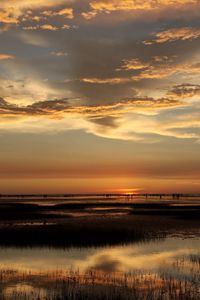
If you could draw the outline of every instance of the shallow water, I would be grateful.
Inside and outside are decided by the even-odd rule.
[[[194,238],[168,237],[168,238],[154,241],[142,242],[121,246],[89,248],[76,248],[64,249],[42,248],[20,248],[8,247],[0,248],[0,270],[11,269],[23,271],[32,271],[65,270],[71,268],[75,270],[85,271],[89,269],[96,269],[111,272],[119,271],[126,272],[130,272],[143,269],[143,270],[156,272],[170,268],[171,264],[179,259],[192,255],[200,254],[200,238]]]
[[[169,297],[164,299],[171,299],[170,294],[172,290],[176,293],[175,297],[187,290],[192,300],[200,296],[200,238],[195,228],[185,226],[176,229],[172,224],[166,238],[142,241],[124,245],[97,247],[66,248],[30,247],[0,247],[0,300],[39,300],[43,299],[55,300],[60,293],[63,282],[70,293],[76,296],[72,299],[77,299],[76,295],[85,287],[91,292],[91,285],[93,289],[90,297],[82,299],[95,299],[96,292],[100,292],[100,288],[112,297],[114,291],[105,289],[116,285],[120,286],[120,293],[126,291],[129,284],[134,289],[139,288],[138,295],[141,295],[141,289],[145,292],[155,290],[162,294],[167,291]],[[11,210],[15,216],[15,209],[22,210],[21,218],[16,219],[2,220],[3,227],[8,222],[8,233],[14,224],[22,227],[50,225],[62,223],[59,218],[63,219],[71,217],[87,217],[92,223],[93,217],[127,215],[131,213],[134,208],[128,204],[136,203],[163,203],[177,206],[182,205],[199,205],[199,198],[189,198],[176,200],[167,198],[152,198],[150,202],[145,198],[108,198],[79,198],[69,199],[14,199],[9,205],[1,199],[1,207],[4,214]],[[74,209],[70,207],[55,207],[59,204],[66,204],[71,202],[72,204],[79,203],[92,203],[92,205],[78,206]],[[56,219],[46,219],[46,215],[56,215]],[[32,212],[31,203],[39,205]],[[155,236],[159,231],[159,225],[155,229]],[[23,207],[15,204],[19,203],[27,204]],[[34,241],[34,231],[30,231]],[[41,209],[42,217],[38,218]],[[162,219],[167,222],[172,219]],[[115,299],[107,296],[106,299]],[[170,237],[170,232],[175,232]],[[27,213],[31,213],[31,219]],[[181,218],[179,222],[185,222]],[[105,294],[101,299],[105,299]],[[62,297],[58,299],[67,299]],[[193,208],[191,215],[195,209]]]

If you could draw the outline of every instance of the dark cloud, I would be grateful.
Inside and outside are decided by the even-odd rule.
[[[48,112],[46,113],[53,112],[65,111],[66,109],[71,107],[68,101],[68,99],[61,99],[57,100],[58,99],[54,100],[44,101],[37,102],[31,105],[27,106],[26,110],[31,112],[38,113],[43,113]]]
[[[30,105],[24,106],[18,106],[10,103],[6,101],[2,98],[0,98],[0,111],[1,115],[5,114],[40,115],[53,115],[57,113],[70,114],[79,114],[84,116],[93,117],[91,116],[97,117],[94,122],[101,124],[106,124],[109,126],[115,126],[114,118],[111,119],[106,117],[115,114],[134,111],[138,109],[144,109],[144,113],[146,109],[162,109],[174,107],[184,105],[178,100],[164,98],[156,99],[145,97],[136,97],[134,98],[128,98],[117,101],[111,104],[99,105],[84,105],[80,106],[71,104],[73,99],[61,99],[42,101],[36,102]]]
[[[11,104],[6,101],[2,98],[0,98],[0,112],[3,116],[4,113],[15,114],[39,115],[43,114],[43,115],[61,111],[65,111],[67,108],[71,108],[68,102],[68,99],[63,99],[55,100],[43,101],[37,102],[31,105],[23,106],[19,106]]]
[[[22,110],[15,105],[9,103],[2,98],[0,96],[0,114],[3,114],[9,111],[9,112],[14,113],[18,111],[19,108],[19,111]]]
[[[192,97],[200,94],[200,85],[191,84],[187,84],[187,83],[185,84],[177,85],[173,87],[171,91],[168,93],[169,95],[170,96],[182,98]]]
[[[97,124],[98,125],[114,128],[118,127],[118,118],[116,117],[109,116],[107,117],[98,117],[88,118],[88,120],[92,122]]]

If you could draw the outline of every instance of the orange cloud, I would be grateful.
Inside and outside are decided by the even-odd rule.
[[[71,25],[65,24],[61,27],[63,30],[67,30],[71,28],[75,28],[75,26],[71,26],[73,27],[69,26]],[[76,26],[76,28],[77,28],[77,27]]]
[[[200,63],[193,64],[189,64],[185,63],[179,64],[173,63],[173,60],[166,56],[162,57],[154,56],[152,62],[148,63],[143,63],[136,59],[123,61],[122,67],[117,69],[117,71],[125,70],[128,71],[137,71],[137,73],[133,75],[125,77],[101,78],[82,78],[81,81],[86,83],[97,84],[122,84],[134,81],[139,81],[143,79],[160,79],[169,77],[175,74],[198,74],[200,71]]]
[[[143,44],[150,45],[154,43],[160,43],[171,42],[179,40],[183,40],[183,41],[187,40],[191,40],[196,39],[200,37],[200,29],[196,28],[182,27],[184,28],[174,28],[164,31],[155,34],[155,39],[153,40],[148,41],[148,40],[143,42],[145,43]]]
[[[156,0],[158,1],[150,0],[102,0],[96,1],[98,0],[92,0],[94,1],[90,1],[90,4],[91,10],[87,12],[82,13],[82,16],[86,18],[86,19],[90,19],[96,16],[98,13],[103,12],[108,13],[117,11],[128,12],[141,10],[142,11],[156,10],[170,7],[172,8],[176,8],[183,7],[186,5],[198,4],[199,0]]]
[[[69,19],[73,19],[74,15],[73,14],[73,9],[71,8],[65,8],[61,10],[57,13],[57,14],[61,16],[63,16]]]
[[[16,11],[14,12],[19,14],[29,9],[41,9],[47,7],[55,7],[57,6],[66,4],[74,2],[71,0],[33,0],[35,1],[31,0],[7,0],[5,1],[0,1],[2,2],[1,5],[2,9],[8,10],[6,9],[11,8],[15,10]]]
[[[54,31],[58,30],[59,28],[50,24],[45,24],[38,27],[41,28],[39,29]]]
[[[32,31],[41,29],[43,30],[56,31],[60,29],[59,27],[49,24],[44,24],[42,25],[30,26],[26,26],[22,28],[25,30],[30,30]]]
[[[50,10],[43,10],[46,8],[56,8],[64,4],[69,4],[73,2],[73,0],[33,0],[35,1],[27,0],[5,0],[7,1],[2,1],[0,11],[0,23],[5,24],[23,24],[23,22],[28,22],[32,21],[35,22],[39,22],[45,18],[53,16],[62,16],[68,19],[73,19],[74,17],[72,8],[63,8],[55,12]],[[31,24],[24,27],[25,29],[30,30],[34,30],[39,29],[35,26]],[[37,16],[33,14],[35,10],[37,10]],[[53,30],[52,28],[48,30]],[[57,26],[53,26],[54,28]],[[39,15],[38,13],[39,9]],[[44,13],[41,12],[44,11]]]
[[[173,6],[171,5],[178,6],[188,4],[194,4],[198,3],[198,0],[156,0],[158,1],[150,0],[102,0],[98,1],[92,1],[91,0],[90,5],[92,9],[101,11],[105,10],[107,11],[126,10],[124,11],[131,10],[136,10],[141,9],[145,10],[158,8],[162,6]]]
[[[72,19],[74,18],[73,9],[71,8],[66,8],[62,9],[58,11],[50,11],[52,10],[45,11],[42,13],[43,15],[48,17],[57,16],[64,16],[65,18]]]
[[[184,106],[185,104],[179,100],[167,98],[156,99],[152,98],[144,97],[137,97],[119,101],[112,104],[98,105],[89,105],[75,106],[71,105],[69,99],[53,100],[36,102],[30,105],[26,106],[19,106],[13,105],[4,100],[5,99],[0,98],[0,112],[1,116],[16,115],[29,115],[34,116],[51,115],[52,117],[58,115],[63,116],[66,114],[80,114],[86,116],[94,117],[116,115],[127,112],[132,112],[144,109],[144,113],[146,115],[145,110],[164,109],[180,106]]]
[[[100,1],[91,1],[90,4],[91,8],[97,11],[110,11],[123,10],[127,11],[128,10],[147,9],[151,9],[152,5],[152,0],[148,1],[126,0],[113,0],[109,1],[107,0],[104,0]]]
[[[68,129],[81,129],[85,131],[102,137],[126,140],[133,140],[149,142],[154,142],[159,140],[155,136],[173,137],[183,139],[191,139],[200,140],[200,135],[195,129],[200,127],[198,103],[189,103],[178,96],[174,97],[157,98],[139,97],[121,100],[115,103],[98,105],[79,105],[73,104],[73,100],[64,99],[47,101],[40,101],[27,106],[22,106],[11,104],[0,97],[0,129],[28,131],[37,131],[35,130],[48,131],[55,130],[55,123],[57,130],[62,131]],[[179,109],[179,114],[172,114],[171,111],[175,109]],[[191,110],[188,112],[188,106]]]
[[[14,59],[14,56],[8,54],[4,54],[0,53],[0,60],[3,60]]]
[[[11,24],[17,24],[18,22],[18,20],[14,13],[14,9],[13,8],[9,8],[6,10],[0,10],[0,23]]]
[[[164,78],[169,77],[177,73],[181,74],[187,73],[194,74],[199,73],[200,69],[200,65],[196,64],[191,65],[189,64],[169,64],[165,63],[167,64],[160,64],[152,65],[148,68],[144,70],[139,74],[135,76],[132,76],[131,79],[132,81],[136,80],[136,81],[144,79],[160,79]]]
[[[126,83],[131,81],[130,78],[122,77],[116,77],[112,78],[82,78],[81,81],[86,83],[95,84],[117,84]]]
[[[63,30],[67,30],[72,28],[76,28],[72,26],[71,28],[71,26],[66,24],[61,27],[59,27],[49,24],[42,24],[44,25],[28,26],[23,27],[24,30],[30,30],[32,31],[41,29],[43,30],[47,30],[54,31],[62,29]]]
[[[137,58],[135,59],[127,60],[123,60],[123,64],[119,69],[118,67],[117,71],[124,70],[138,70],[143,69],[149,67],[149,64],[148,63],[144,63],[142,62]]]
[[[90,11],[88,12],[83,12],[81,15],[87,20],[89,20],[93,18],[97,15],[97,12],[95,11]]]

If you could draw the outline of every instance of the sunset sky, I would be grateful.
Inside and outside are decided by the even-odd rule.
[[[126,192],[130,191],[143,192],[200,192],[200,0],[0,0],[0,193]]]

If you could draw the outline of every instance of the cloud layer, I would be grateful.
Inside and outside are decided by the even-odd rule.
[[[47,190],[52,192],[121,190],[172,191],[199,191],[200,137],[200,0],[42,0],[1,0],[0,15],[0,134],[1,141],[0,162],[0,190],[11,192],[31,191],[35,192]]]
[[[28,131],[39,127],[42,131],[51,130],[56,126],[57,130],[80,129],[102,137],[110,138],[151,142],[159,141],[161,137],[199,140],[199,133],[198,110],[200,58],[198,54],[200,43],[200,31],[198,22],[199,12],[198,7],[200,3],[195,0],[167,0],[151,1],[129,0],[124,1],[108,0],[101,1],[89,0],[82,1],[77,0],[41,1],[16,1],[7,0],[1,7],[0,13],[2,46],[0,54],[2,65],[0,71],[0,98],[1,130],[7,128]],[[173,42],[173,48],[169,45]]]

